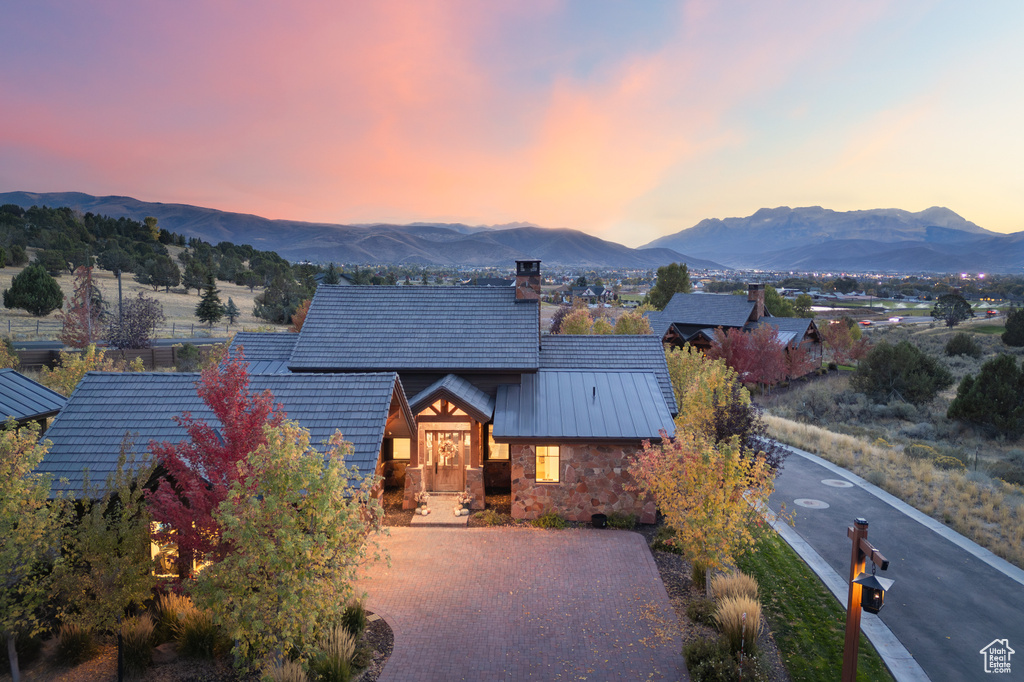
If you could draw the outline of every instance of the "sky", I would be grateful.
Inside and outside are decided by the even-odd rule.
[[[985,228],[1000,232],[1024,231],[1024,2],[1008,1],[859,0],[855,2],[715,0],[673,2],[421,0],[363,2],[232,0],[33,2],[7,3],[0,26],[0,191],[81,192],[201,206],[274,218],[336,223],[397,222],[525,223],[572,228],[634,247],[708,219],[750,215],[761,207],[817,205],[836,210],[947,207]]]

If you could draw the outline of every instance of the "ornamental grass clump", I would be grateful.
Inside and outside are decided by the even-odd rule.
[[[303,669],[301,664],[295,661],[288,660],[284,660],[269,666],[266,670],[264,679],[268,679],[274,682],[307,682],[309,678]]]
[[[176,631],[176,635],[179,646],[179,651],[184,657],[213,659],[224,649],[225,641],[223,636],[214,621],[211,611],[194,607],[190,610],[179,612],[179,620]]]
[[[752,655],[756,653],[757,642],[761,626],[761,608],[758,600],[745,597],[731,597],[719,600],[716,615],[716,620],[731,651],[735,653],[742,651],[746,655]]]
[[[358,639],[367,627],[368,619],[364,605],[361,600],[352,600],[345,608],[341,617],[341,625],[352,635],[354,639]]]
[[[140,615],[124,620],[121,625],[123,659],[126,670],[131,675],[141,675],[149,666],[152,656],[155,628],[153,621],[147,612]]]
[[[194,612],[196,608],[189,597],[173,593],[158,596],[155,606],[156,618],[154,638],[159,643],[174,639],[179,631],[181,621],[184,614]]]
[[[57,635],[57,644],[55,655],[58,664],[66,666],[74,666],[85,662],[93,658],[99,649],[90,630],[73,623],[68,623],[60,626]]]
[[[716,600],[720,602],[725,599],[736,597],[744,597],[757,601],[759,589],[756,579],[738,570],[734,573],[717,575],[712,578],[711,583],[712,590]]]
[[[355,656],[358,636],[349,631],[345,625],[340,625],[328,630],[321,641],[321,652],[311,660],[310,669],[316,677],[324,682],[347,682],[353,677],[354,667],[353,660]]]

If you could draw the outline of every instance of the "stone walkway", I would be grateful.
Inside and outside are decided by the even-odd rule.
[[[414,514],[410,524],[415,527],[426,526],[444,526],[467,527],[469,515],[456,516],[453,512],[461,506],[457,501],[457,493],[431,493],[427,507],[431,512],[426,515]]]
[[[395,633],[394,649],[380,682],[547,680],[556,681],[687,680],[674,614],[652,556],[640,534],[611,530],[460,529],[396,527],[382,543],[391,554],[391,567],[379,563],[366,571],[358,586],[369,593],[366,607],[385,618]]]

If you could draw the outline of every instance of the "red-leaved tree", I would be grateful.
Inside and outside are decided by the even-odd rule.
[[[771,386],[785,379],[787,374],[786,344],[778,338],[778,327],[768,324],[759,326],[749,333],[737,328],[726,330],[718,327],[715,331],[715,341],[706,355],[712,359],[722,358],[733,368],[744,383],[755,383],[765,386]]]
[[[75,348],[84,348],[100,338],[105,312],[103,300],[99,290],[93,282],[91,267],[81,266],[74,271],[75,281],[72,296],[68,302],[66,310],[58,313],[62,323],[60,339],[64,345]]]
[[[263,425],[279,426],[286,416],[269,391],[253,394],[249,389],[248,366],[241,352],[221,364],[208,367],[200,375],[196,391],[216,417],[217,423],[209,423],[186,412],[174,420],[188,431],[189,439],[176,443],[151,441],[150,449],[163,472],[156,489],[148,495],[154,519],[163,525],[153,538],[160,543],[176,543],[186,568],[189,557],[217,559],[223,556],[227,548],[222,542],[220,530],[212,515],[238,477],[237,463],[257,448],[266,444]]]
[[[841,321],[837,321],[822,326],[821,331],[824,344],[830,356],[831,361],[839,365],[849,365],[864,358],[871,347],[864,337],[855,338],[854,330]]]

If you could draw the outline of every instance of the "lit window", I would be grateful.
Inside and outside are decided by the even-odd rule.
[[[497,443],[493,440],[492,425],[488,425],[488,460],[509,460],[509,444]]]
[[[559,482],[559,446],[536,446],[536,482]]]
[[[392,458],[396,460],[409,460],[410,456],[411,440],[407,438],[394,438],[392,441]]]

